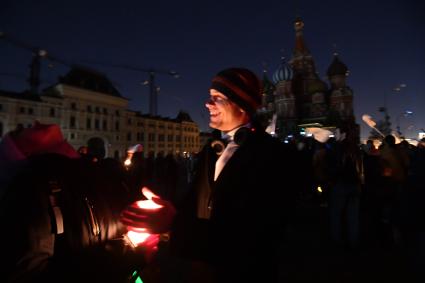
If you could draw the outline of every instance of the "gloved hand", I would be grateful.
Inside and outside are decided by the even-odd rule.
[[[143,252],[145,261],[147,262],[151,262],[154,256],[158,250],[158,244],[160,239],[160,235],[158,234],[151,234],[141,243],[136,247],[136,251],[140,250],[141,251]]]
[[[126,226],[128,231],[126,235],[127,239],[137,248],[135,249],[144,251],[146,261],[150,262],[157,250],[160,234],[168,231],[173,220],[176,210],[170,202],[161,199],[145,187],[141,190],[143,194],[148,200],[140,200],[135,202],[130,205],[122,212],[121,221]]]
[[[121,218],[121,222],[125,225],[129,231],[133,231],[140,232],[140,229],[146,229],[145,232],[153,234],[160,234],[169,231],[172,222],[176,213],[174,206],[170,202],[161,199],[155,195],[148,189],[144,187],[141,192],[149,199],[145,200],[137,201],[128,206],[122,213]]]

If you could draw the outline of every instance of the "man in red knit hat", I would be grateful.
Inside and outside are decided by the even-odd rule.
[[[262,86],[261,82],[253,72],[244,68],[229,68],[220,72],[213,78],[208,99],[205,105],[210,115],[209,126],[220,133],[218,139],[208,142],[199,155],[198,166],[192,187],[185,201],[177,207],[177,215],[171,235],[171,251],[174,255],[190,260],[193,271],[189,273],[191,282],[278,282],[278,249],[283,220],[289,205],[293,200],[286,186],[275,186],[275,177],[288,180],[292,175],[287,160],[292,160],[289,152],[283,144],[259,127],[256,118],[256,111],[261,106]]]

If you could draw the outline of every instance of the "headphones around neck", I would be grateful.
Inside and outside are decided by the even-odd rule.
[[[244,144],[250,135],[256,131],[256,129],[255,128],[241,127],[241,128],[237,130],[234,136],[233,140],[236,144],[240,146]],[[223,153],[226,147],[228,142],[223,140],[224,139],[216,139],[211,142],[211,146],[215,153],[219,156]]]
[[[225,142],[223,140],[219,139],[216,139],[211,142],[211,146],[214,152],[219,156],[223,153],[226,146]]]

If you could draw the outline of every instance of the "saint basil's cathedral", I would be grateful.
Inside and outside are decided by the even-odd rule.
[[[294,49],[292,58],[288,61],[282,60],[279,68],[269,78],[265,70],[263,80],[264,85],[263,106],[262,112],[267,117],[276,116],[275,133],[279,138],[284,139],[291,135],[302,133],[304,128],[311,127],[320,127],[333,131],[337,128],[348,130],[356,139],[359,135],[359,127],[355,122],[353,107],[353,93],[351,89],[345,82],[348,75],[348,69],[335,52],[333,60],[327,70],[327,77],[329,85],[320,79],[316,71],[314,59],[305,43],[303,35],[304,22],[298,17],[294,24],[296,36]]]

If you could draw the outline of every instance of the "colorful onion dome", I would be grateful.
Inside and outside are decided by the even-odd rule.
[[[292,68],[282,59],[282,62],[280,66],[274,73],[272,78],[273,82],[273,83],[277,84],[282,81],[288,81],[293,79],[293,77],[294,73]]]

